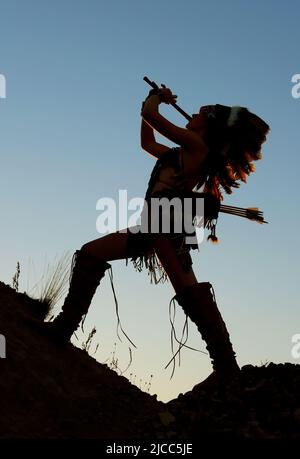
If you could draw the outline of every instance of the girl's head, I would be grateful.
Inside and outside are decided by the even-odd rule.
[[[228,194],[232,193],[232,187],[239,187],[239,181],[245,182],[248,175],[255,170],[253,161],[261,159],[261,148],[266,139],[266,136],[269,131],[269,126],[260,118],[243,107],[230,107],[217,104],[217,105],[202,106],[198,114],[193,116],[186,127],[193,130],[200,132],[209,149],[209,171],[206,186],[206,191],[211,192],[217,197],[221,199],[222,197],[220,189],[222,187]]]

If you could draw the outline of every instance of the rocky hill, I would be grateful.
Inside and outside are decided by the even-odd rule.
[[[0,392],[1,402],[0,439],[93,439],[142,440],[150,439],[181,440],[205,438],[256,439],[300,439],[300,365],[271,363],[262,367],[243,366],[240,385],[224,392],[211,385],[197,385],[189,392],[167,403],[158,402],[156,397],[143,392],[124,377],[92,358],[88,353],[69,344],[64,347],[54,343],[31,325],[32,320],[42,320],[44,313],[42,304],[0,282],[0,333],[6,340],[6,358],[4,354],[4,338],[2,338]]]

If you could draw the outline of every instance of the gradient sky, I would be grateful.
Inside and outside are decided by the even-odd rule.
[[[263,161],[257,163],[257,172],[232,197],[226,197],[225,203],[244,207],[256,206],[263,210],[269,225],[262,225],[222,214],[218,224],[219,246],[203,242],[199,252],[193,251],[194,270],[199,280],[213,283],[219,307],[227,324],[240,365],[273,362],[300,362],[291,357],[292,336],[300,331],[299,296],[299,251],[297,241],[299,230],[298,171],[300,164],[300,100],[292,97],[292,75],[300,73],[300,1],[200,1],[88,0],[8,0],[0,0],[0,73],[6,77],[7,97],[0,100],[0,143],[1,161],[0,204],[1,208],[0,279],[10,284],[18,261],[21,265],[21,291],[30,289],[41,276],[46,264],[67,251],[71,254],[84,243],[101,236],[96,232],[96,201],[102,197],[118,198],[119,189],[128,189],[128,198],[143,196],[155,159],[143,152],[139,145],[140,105],[149,90],[142,76],[167,84],[178,96],[178,104],[189,113],[196,112],[202,104],[244,105],[271,125],[271,132],[263,149]],[[170,382],[170,369],[163,370],[171,356],[168,305],[174,293],[170,284],[150,285],[146,271],[138,273],[123,261],[114,261],[113,266],[115,284],[123,327],[139,348],[133,354],[133,363],[126,375],[134,374],[137,385],[145,386],[153,374],[151,392],[165,401],[189,390],[208,375],[211,369],[208,356],[187,350],[183,350],[181,365]],[[95,296],[86,323],[87,332],[96,325],[99,345],[96,357],[102,362],[110,358],[116,341],[119,366],[124,369],[129,360],[127,343],[117,341],[113,296],[107,274]],[[171,107],[163,106],[160,111],[176,124],[184,126],[186,121]],[[204,351],[205,346],[195,328],[191,324],[189,344]],[[178,307],[178,329],[183,325],[184,316]]]

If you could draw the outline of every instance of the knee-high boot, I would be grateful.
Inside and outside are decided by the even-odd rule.
[[[187,316],[195,323],[203,339],[207,344],[206,348],[210,356],[215,374],[220,380],[229,378],[239,373],[239,367],[236,361],[235,356],[226,326],[219,311],[214,297],[211,291],[212,285],[207,282],[200,283],[187,287],[181,292],[174,297],[182,307]]]
[[[67,343],[78,327],[82,319],[86,314],[88,310],[94,294],[101,280],[104,276],[107,269],[111,267],[110,264],[95,257],[87,253],[81,249],[74,253],[71,271],[69,291],[62,307],[62,312],[51,322],[44,324],[46,334],[50,334],[62,343]]]

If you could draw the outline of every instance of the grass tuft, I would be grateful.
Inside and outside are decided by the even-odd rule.
[[[99,347],[99,343],[97,344],[93,353],[92,354],[90,353],[92,342],[95,336],[96,332],[96,328],[94,327],[93,327],[86,340],[86,341],[82,343],[82,349],[88,353],[90,355],[94,355],[97,351]]]
[[[20,264],[21,263],[17,262],[16,271],[13,277],[12,282],[12,287],[17,293],[19,290],[19,286],[20,268]]]
[[[71,259],[70,254],[66,252],[57,260],[52,264],[48,263],[40,280],[35,285],[32,290],[36,292],[35,294],[40,302],[46,307],[46,317],[51,314],[54,307],[67,292],[69,286],[70,266]]]

